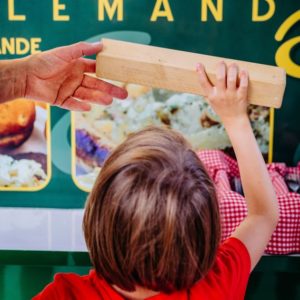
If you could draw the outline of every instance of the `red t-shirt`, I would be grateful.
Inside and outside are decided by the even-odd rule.
[[[189,292],[185,291],[176,292],[172,294],[168,295],[161,293],[147,299],[151,300],[166,300],[170,299],[183,300],[226,300],[240,300],[244,299],[245,293],[250,272],[250,259],[248,251],[242,242],[235,238],[228,238],[220,247],[214,265],[205,278],[196,283]],[[54,278],[54,282],[50,284],[39,294],[32,299],[34,300],[60,300],[64,299],[81,300],[124,300],[124,298],[119,294],[104,280],[98,277],[93,269],[88,275],[82,276],[75,274],[57,274]]]

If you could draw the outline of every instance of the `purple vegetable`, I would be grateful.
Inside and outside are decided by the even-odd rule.
[[[110,152],[110,150],[106,147],[101,145],[98,138],[97,138],[89,133],[85,130],[81,129],[77,129],[76,132],[76,152],[77,156],[84,160],[88,165],[97,166],[101,167],[108,156]]]

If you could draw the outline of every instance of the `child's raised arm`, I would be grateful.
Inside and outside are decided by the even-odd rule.
[[[208,79],[204,68],[200,63],[197,67],[200,79],[200,83],[205,93],[209,103],[222,120],[233,146],[237,159],[240,171],[242,183],[248,208],[248,215],[235,231],[232,236],[241,240],[247,248],[250,255],[252,270],[261,257],[276,226],[279,218],[279,209],[275,193],[261,153],[253,133],[247,113],[247,107],[248,75],[246,71],[239,72],[237,66],[233,64],[227,68],[223,61],[217,66],[216,77],[216,84],[214,87]]]

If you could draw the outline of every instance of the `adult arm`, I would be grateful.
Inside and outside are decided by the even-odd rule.
[[[0,61],[0,103],[22,97],[41,101],[67,109],[78,110],[88,110],[91,108],[90,103],[111,104],[113,97],[123,99],[127,97],[127,92],[123,89],[98,79],[85,75],[85,72],[95,72],[95,61],[82,57],[95,54],[102,50],[102,43],[93,44],[82,42],[71,45],[57,48],[20,59]]]

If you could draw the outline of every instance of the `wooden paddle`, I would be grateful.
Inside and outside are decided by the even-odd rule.
[[[150,46],[108,39],[102,39],[103,45],[103,50],[97,54],[97,62],[96,73],[97,77],[120,81],[128,83],[134,83],[152,87],[203,95],[196,70],[197,63],[200,62],[205,66],[208,76],[213,84],[215,81],[215,70],[217,62],[223,60],[226,64],[237,63],[240,69],[247,69],[249,73],[250,82],[248,98],[250,103],[263,106],[270,107],[279,108],[282,103],[286,82],[286,74],[284,69],[278,67],[248,62],[229,59],[205,55]]]

